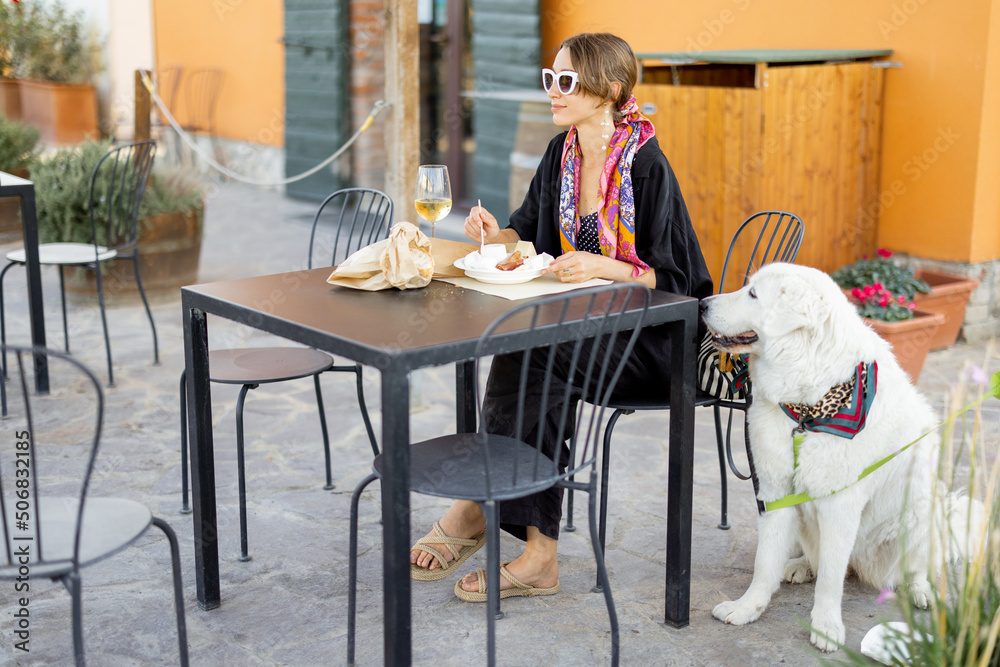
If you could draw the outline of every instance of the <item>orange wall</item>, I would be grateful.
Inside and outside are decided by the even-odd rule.
[[[794,0],[704,0],[696,3],[678,0],[632,3],[634,11],[612,12],[604,0],[542,0],[543,61],[549,64],[562,39],[576,32],[608,30],[626,38],[637,52],[718,50],[752,48],[891,48],[902,68],[889,70],[886,77],[881,184],[885,205],[879,227],[879,245],[921,257],[975,263],[1000,258],[1000,89],[1000,0],[968,0],[959,4],[928,0],[843,0],[823,3]]]
[[[282,0],[153,0],[156,64],[158,68],[180,65],[187,71],[208,67],[221,69],[225,74],[217,109],[218,135],[231,139],[275,146],[283,146],[284,114],[284,52],[282,44],[284,4]],[[183,83],[179,97],[184,98]],[[179,114],[183,118],[183,102]]]

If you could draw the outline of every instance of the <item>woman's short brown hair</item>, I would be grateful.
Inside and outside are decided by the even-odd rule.
[[[579,76],[579,83],[584,91],[605,100],[613,100],[616,120],[620,118],[617,110],[627,102],[638,79],[638,68],[636,58],[629,44],[619,37],[609,33],[581,33],[568,38],[562,42],[561,48],[567,48],[574,67]],[[615,97],[613,83],[617,81],[621,85],[619,94]]]

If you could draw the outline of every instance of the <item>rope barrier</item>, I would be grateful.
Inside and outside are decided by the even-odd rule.
[[[374,104],[372,110],[355,133],[334,153],[314,167],[295,176],[286,178],[276,182],[261,181],[252,179],[232,171],[218,162],[193,140],[178,123],[162,101],[154,88],[153,84],[146,72],[142,72],[141,77],[143,84],[149,92],[159,110],[168,121],[171,126],[192,151],[197,154],[214,169],[234,180],[252,185],[264,187],[286,185],[306,178],[316,173],[338,159],[372,124],[380,112],[392,104],[377,100]]]

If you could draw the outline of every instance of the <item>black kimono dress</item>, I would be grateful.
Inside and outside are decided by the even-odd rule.
[[[656,289],[701,298],[712,295],[713,285],[676,179],[654,136],[637,151],[631,168],[635,207],[635,246],[638,256],[656,275]],[[546,252],[554,256],[561,255],[559,216],[562,147],[566,136],[565,132],[552,139],[533,178],[521,207],[511,214],[509,226],[517,232],[521,240],[531,241],[538,253]],[[656,327],[647,327],[641,333],[619,381],[617,395],[643,394],[656,385],[661,396],[670,374],[669,346],[666,332]],[[483,410],[487,432],[512,436],[521,359],[521,354],[495,356],[490,372]],[[528,497],[499,503],[499,515],[502,529],[523,540],[528,526],[537,526],[542,534],[557,540],[562,513],[562,488],[553,488]],[[545,428],[544,447],[550,457],[560,459],[560,469],[564,469],[568,459],[568,449],[564,442],[556,442],[556,418],[560,411],[564,385],[550,387],[547,415],[526,415],[525,442],[534,442],[538,428]],[[578,250],[600,253],[597,237],[597,213],[581,216],[581,229],[577,244]],[[538,373],[538,383],[529,375],[529,391],[541,392],[541,367],[532,359],[530,374]],[[531,400],[529,405],[541,405],[541,400]]]

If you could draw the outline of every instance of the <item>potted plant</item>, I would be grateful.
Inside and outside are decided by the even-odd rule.
[[[0,170],[24,178],[29,178],[28,166],[36,158],[39,133],[37,129],[0,115]],[[20,201],[16,198],[0,198],[0,244],[20,240],[22,236],[21,226],[19,217]]]
[[[140,205],[138,244],[143,285],[147,292],[175,291],[181,286],[196,282],[201,248],[204,206],[200,183],[178,169],[155,166]],[[89,215],[89,198],[91,174],[97,163],[110,147],[110,142],[85,141],[78,147],[61,150],[36,162],[32,169],[32,178],[35,183],[38,214],[39,236],[41,242],[90,242],[92,233]],[[103,263],[102,280],[106,297],[137,295],[131,261],[116,261]],[[67,275],[66,288],[70,292],[96,293],[96,283],[92,271],[78,270]]]
[[[978,281],[924,270],[917,270],[899,265],[891,259],[893,252],[879,248],[874,259],[865,258],[836,272],[831,276],[847,294],[851,289],[879,283],[893,294],[902,294],[915,303],[918,309],[942,314],[945,318],[944,324],[939,327],[929,349],[940,349],[954,344],[962,324],[967,303],[972,291],[978,286]]]
[[[930,285],[930,293],[921,293],[916,295],[915,300],[918,309],[940,313],[946,319],[935,335],[931,343],[932,350],[948,347],[955,343],[963,323],[966,309],[971,294],[979,285],[978,280],[922,269],[916,269],[915,276]]]
[[[930,293],[930,287],[927,283],[917,278],[912,269],[901,266],[891,260],[893,252],[879,247],[875,257],[870,259],[866,256],[853,264],[843,267],[832,274],[834,281],[848,293],[855,288],[862,288],[880,283],[884,289],[896,295],[905,295],[908,301],[912,301],[917,293]]]
[[[91,83],[100,68],[100,44],[86,31],[81,12],[69,13],[60,4],[23,0],[12,11],[14,17],[10,40],[10,60],[13,72],[18,81],[22,119],[40,129],[43,142],[59,144],[78,143],[85,138],[98,136],[96,87]]]
[[[892,346],[894,355],[902,368],[909,374],[913,382],[917,381],[935,333],[944,321],[944,315],[920,310],[903,294],[893,294],[879,282],[851,289],[851,299],[856,305],[859,313],[870,327]]]
[[[19,28],[19,16],[18,8],[0,0],[0,26],[5,26],[0,32],[0,116],[4,116],[8,119],[17,120],[21,118],[19,85],[13,77],[14,53],[13,46],[16,33]]]

